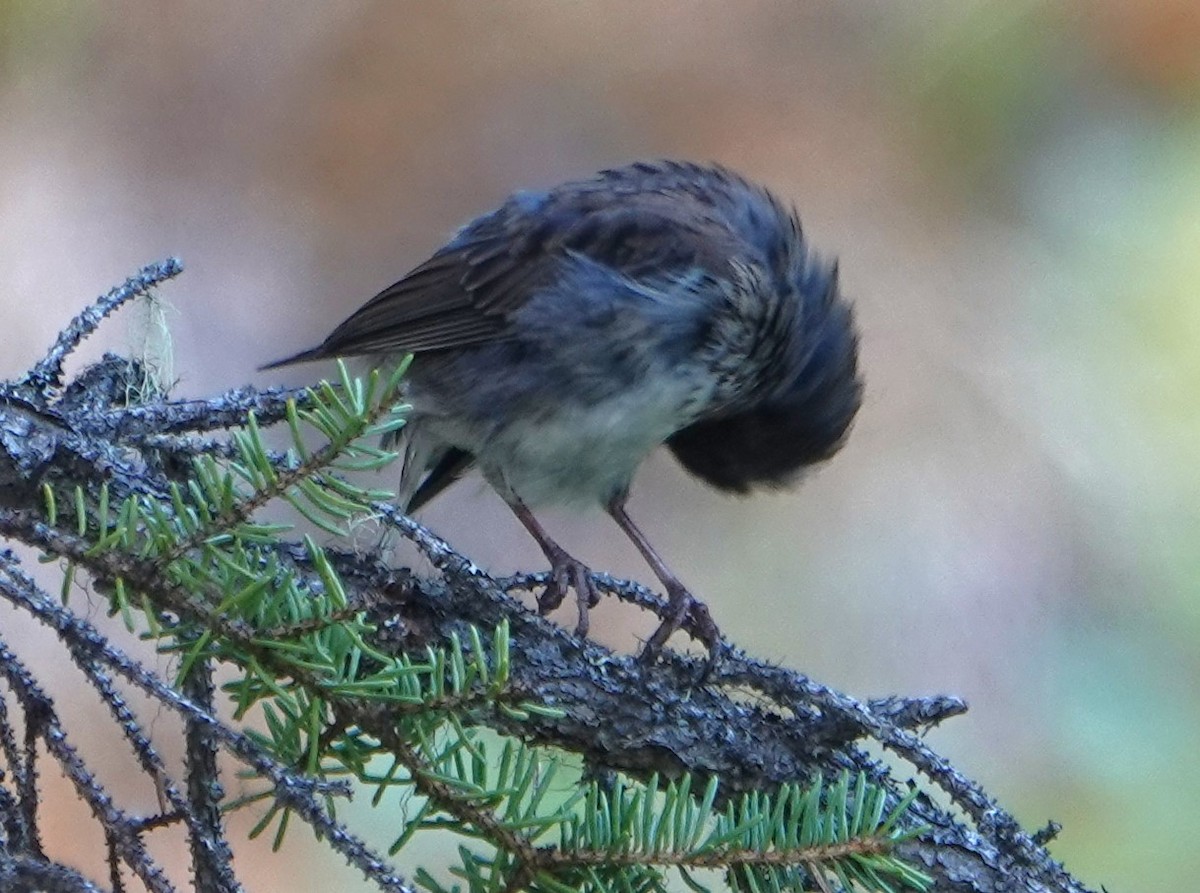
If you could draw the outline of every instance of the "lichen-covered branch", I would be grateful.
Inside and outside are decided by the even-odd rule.
[[[489,785],[484,749],[466,730],[481,725],[511,739],[507,767],[544,768],[537,747],[574,755],[581,767],[576,783],[616,809],[624,782],[647,785],[634,799],[648,827],[656,804],[670,803],[697,842],[720,825],[719,810],[830,778],[860,778],[858,791],[879,791],[878,811],[896,811],[897,838],[876,835],[863,813],[816,785],[804,823],[833,822],[817,844],[768,852],[744,848],[755,818],[713,851],[626,847],[609,869],[658,867],[722,867],[737,889],[737,867],[797,864],[789,882],[818,890],[857,856],[916,885],[921,868],[938,891],[1085,891],[1045,850],[1047,833],[1029,834],[989,795],[916,734],[966,710],[955,697],[855,699],[792,670],[767,664],[729,643],[715,668],[673,651],[651,666],[577,637],[530,611],[511,593],[545,582],[539,575],[494,580],[431,531],[323,467],[336,460],[348,469],[388,461],[385,453],[355,444],[386,424],[387,390],[343,398],[330,392],[237,391],[202,401],[124,404],[139,364],[110,356],[69,383],[61,382],[63,359],[114,307],[179,272],[174,261],[148,267],[79,316],[40,363],[18,382],[0,383],[0,537],[63,559],[146,634],[180,655],[181,680],[162,679],[36,585],[13,550],[0,552],[0,598],[51,628],[111,714],[141,767],[163,794],[164,814],[138,817],[119,806],[67,742],[70,720],[39,688],[35,674],[8,643],[0,643],[0,675],[22,715],[0,714],[0,753],[6,773],[0,785],[0,882],[41,875],[46,889],[103,889],[43,855],[39,837],[36,744],[65,772],[104,830],[115,873],[123,866],[154,892],[174,889],[145,847],[144,836],[177,821],[187,829],[198,890],[240,890],[221,818],[220,752],[257,772],[269,815],[295,814],[380,890],[440,889],[434,880],[369,849],[350,828],[330,815],[326,800],[348,795],[347,776],[380,786],[405,784],[429,802],[404,835],[447,822],[489,842],[497,853],[462,867],[469,888],[495,873],[506,889],[551,889],[565,877],[596,884],[605,851],[547,844],[531,829],[578,828],[579,815],[558,812]],[[340,519],[368,515],[389,534],[413,541],[437,569],[431,578],[352,549],[320,548],[252,518],[257,508],[277,497],[332,530]],[[144,722],[125,703],[120,686],[134,687],[184,719],[188,757],[187,778],[171,779]],[[229,690],[239,710],[263,709],[272,735],[255,737],[216,718],[209,670],[220,661],[245,673]],[[323,452],[266,448],[258,428],[272,422],[313,425],[335,444]],[[596,574],[595,587],[642,609],[662,612],[663,600],[639,585]],[[869,756],[868,741],[889,749],[921,779],[910,806],[908,778]],[[375,779],[370,760],[385,754],[393,758],[395,776]],[[860,829],[833,828],[844,811]],[[478,631],[505,631],[490,647]]]

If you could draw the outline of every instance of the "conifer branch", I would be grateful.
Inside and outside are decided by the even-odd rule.
[[[143,771],[163,793],[163,814],[138,817],[122,809],[66,742],[64,720],[9,643],[0,642],[0,674],[23,714],[9,717],[0,698],[0,753],[10,782],[0,781],[0,822],[9,844],[0,877],[59,877],[64,889],[100,889],[46,858],[39,841],[37,741],[67,774],[105,832],[113,878],[126,866],[152,891],[172,889],[142,838],[176,822],[187,829],[197,884],[207,890],[238,890],[221,811],[264,808],[255,830],[281,839],[295,815],[382,890],[448,889],[422,865],[398,873],[413,838],[432,831],[455,833],[463,844],[451,871],[466,890],[660,890],[675,876],[692,889],[773,890],[1085,890],[989,796],[912,733],[963,711],[957,698],[855,700],[796,673],[755,660],[729,643],[717,672],[698,686],[699,662],[672,652],[652,668],[578,638],[526,610],[509,592],[538,582],[534,574],[499,582],[352,476],[392,461],[374,442],[404,424],[400,381],[349,377],[302,392],[241,390],[210,400],[129,405],[139,363],[109,356],[63,387],[62,358],[116,306],[178,271],[172,263],[148,268],[84,313],[38,366],[20,381],[0,385],[0,535],[65,563],[61,605],[37,587],[12,551],[0,553],[0,598],[51,627],[109,712]],[[176,679],[161,679],[73,612],[76,578],[84,580],[131,632],[177,658]],[[369,790],[376,804],[416,794],[386,857],[367,848],[331,808],[354,788]],[[136,687],[185,719],[189,772],[181,783],[159,758],[147,725],[123,700],[120,686]],[[416,544],[438,571],[427,579],[336,544],[363,518]],[[325,548],[281,524],[256,520],[262,506],[285,503],[332,538]],[[231,801],[220,792],[218,750],[254,772],[257,790]],[[928,790],[908,782],[864,752],[860,739],[882,743],[932,782]],[[662,599],[642,587],[596,574],[596,586],[646,610],[662,611]],[[234,724],[215,718],[220,698],[234,706]],[[259,428],[285,422],[281,447]],[[216,692],[206,680],[217,664],[227,682]],[[968,818],[936,805],[939,788]],[[195,436],[234,427],[228,436]],[[261,729],[239,726],[253,716]]]

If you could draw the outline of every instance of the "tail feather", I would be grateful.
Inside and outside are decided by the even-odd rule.
[[[408,501],[405,512],[410,515],[428,503],[468,471],[475,464],[475,457],[466,451],[453,447],[447,449],[417,487]]]

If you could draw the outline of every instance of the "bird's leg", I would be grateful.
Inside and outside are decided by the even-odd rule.
[[[578,610],[577,635],[585,638],[589,629],[589,609],[599,602],[599,595],[590,579],[590,569],[568,553],[552,539],[528,507],[519,498],[511,497],[508,501],[510,508],[536,541],[551,564],[551,580],[538,599],[539,614],[545,615],[559,607],[564,600],[568,589],[573,588],[576,594]]]
[[[627,513],[622,495],[608,504],[607,511],[637,548],[664,586],[668,599],[666,611],[659,626],[645,643],[641,655],[644,660],[654,661],[669,637],[680,628],[690,616],[693,625],[691,632],[708,648],[710,663],[717,659],[720,642],[720,632],[705,605],[696,599],[668,567]]]

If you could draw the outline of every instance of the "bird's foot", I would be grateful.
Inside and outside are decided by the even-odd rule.
[[[551,562],[551,579],[537,600],[539,613],[543,616],[558,608],[563,602],[569,589],[574,589],[578,608],[578,619],[575,632],[578,637],[586,637],[589,630],[589,610],[597,605],[601,597],[591,581],[591,572],[589,568],[557,546],[554,550],[548,550],[547,556]]]
[[[649,664],[657,660],[663,647],[672,634],[686,626],[690,634],[705,645],[709,652],[703,676],[707,677],[719,660],[723,649],[720,632],[705,604],[697,599],[681,584],[667,585],[668,602],[659,626],[646,641],[639,656],[640,661]]]

